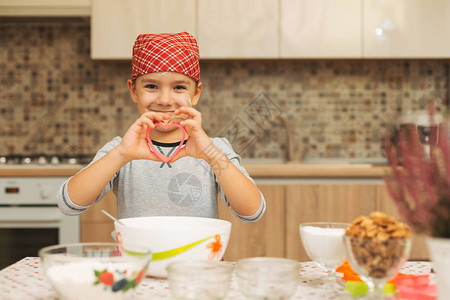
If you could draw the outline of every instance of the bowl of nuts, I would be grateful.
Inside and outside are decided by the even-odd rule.
[[[350,225],[346,231],[344,238],[345,246],[349,263],[354,270],[367,284],[369,288],[369,292],[377,294],[382,292],[384,284],[389,280],[395,277],[402,266],[408,259],[411,246],[410,228],[404,223],[397,221],[392,217],[380,212],[373,212],[368,216],[361,216],[355,219]]]

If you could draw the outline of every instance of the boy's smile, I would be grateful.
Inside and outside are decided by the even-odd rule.
[[[160,114],[166,114],[170,116],[169,122],[174,122],[178,123],[188,117],[182,115],[176,117],[173,112],[180,107],[185,106],[193,106],[197,104],[201,91],[201,81],[197,84],[195,80],[181,73],[167,71],[165,72],[158,72],[146,74],[137,77],[135,81],[128,80],[128,85],[132,99],[137,104],[139,113],[154,112]],[[158,127],[153,131],[159,139],[170,140],[179,136],[179,129],[175,127],[165,129]],[[163,136],[157,132],[166,134],[168,136]]]

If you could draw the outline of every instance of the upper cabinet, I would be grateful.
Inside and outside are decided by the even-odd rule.
[[[51,16],[49,17],[58,16],[67,17],[78,16],[90,16],[90,0],[0,0],[0,16],[22,16],[44,17]]]
[[[198,0],[198,40],[201,58],[279,58],[278,41],[279,23],[278,16],[279,0],[206,0]]]
[[[141,33],[173,32],[188,31],[198,39],[201,59],[243,59],[266,58],[270,59],[293,58],[450,58],[450,0],[238,0],[92,0],[91,23],[91,56],[95,59],[131,59],[133,41]],[[47,0],[48,3],[86,3],[90,0]],[[0,3],[43,3],[45,0],[22,0],[12,1],[0,0]]]
[[[91,25],[91,57],[94,59],[131,59],[133,43],[138,35],[144,33],[149,33],[176,32],[187,31],[196,36],[195,26],[196,22],[196,0],[124,0],[92,0]]]
[[[362,0],[280,0],[280,58],[362,58],[362,32],[361,28],[362,20]]]
[[[364,52],[363,56],[369,58],[448,58],[450,55],[450,39],[448,38],[450,33],[450,1],[446,0],[397,0],[393,1],[381,0],[364,0],[363,6],[364,8]]]

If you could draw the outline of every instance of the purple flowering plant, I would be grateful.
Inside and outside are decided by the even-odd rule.
[[[391,139],[386,139],[386,155],[391,168],[391,173],[384,178],[388,193],[394,202],[400,215],[415,231],[436,237],[443,237],[450,238],[450,122],[446,120],[438,124],[434,123],[435,108],[429,108],[430,123],[436,130],[432,130],[430,136],[430,150],[426,151],[421,141],[420,134],[415,125],[411,124],[399,132],[397,144],[393,143]]]

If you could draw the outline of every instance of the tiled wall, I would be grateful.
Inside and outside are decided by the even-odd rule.
[[[430,99],[440,106],[448,102],[448,62],[435,60],[270,60],[214,61],[201,61],[201,79],[204,89],[197,109],[202,112],[205,130],[212,136],[227,136],[237,151],[245,158],[285,158],[287,149],[287,140],[285,120],[291,130],[293,143],[299,145],[306,159],[325,158],[378,158],[383,157],[380,140],[387,125],[395,123],[404,112],[424,108]],[[129,61],[94,61],[90,59],[90,35],[89,20],[76,19],[69,21],[0,21],[0,154],[70,154],[74,153],[91,154],[116,135],[121,135],[137,117],[137,110],[128,93],[126,82],[130,75],[131,66]]]

